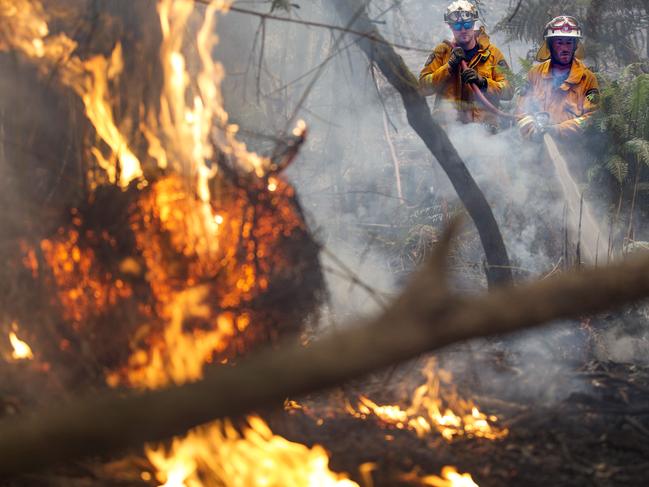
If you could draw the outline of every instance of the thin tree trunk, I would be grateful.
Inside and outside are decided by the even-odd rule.
[[[394,145],[392,141],[389,129],[387,114],[384,109],[383,116],[383,124],[384,132],[386,139],[390,152],[393,163],[397,193],[399,199],[403,204],[403,195],[401,182],[400,169],[400,162],[397,155]]]

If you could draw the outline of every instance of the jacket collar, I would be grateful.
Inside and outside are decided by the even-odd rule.
[[[490,39],[483,27],[481,27],[477,36],[477,41],[479,48],[479,53],[482,53],[487,52],[490,46]]]
[[[585,75],[585,71],[586,69],[584,63],[580,60],[574,57],[568,77],[560,87],[564,90],[568,90],[570,85],[574,85],[579,84]],[[546,79],[552,78],[551,65],[551,60],[548,60],[541,64],[541,76]]]

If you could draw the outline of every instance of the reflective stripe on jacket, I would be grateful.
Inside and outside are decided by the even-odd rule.
[[[550,117],[550,123],[557,124],[560,137],[568,137],[581,134],[588,121],[597,110],[599,101],[599,85],[596,76],[579,59],[575,58],[567,79],[559,86],[555,88],[551,67],[551,61],[549,60],[533,67],[528,74],[529,89],[519,102],[517,112],[522,113],[549,112]]]
[[[420,74],[419,82],[423,95],[437,95],[436,107],[442,99],[454,102],[457,109],[459,120],[465,123],[474,122],[483,122],[494,125],[498,125],[497,117],[482,106],[479,100],[475,100],[475,96],[471,87],[462,83],[460,76],[460,67],[452,71],[448,64],[453,47],[450,42],[445,41],[434,49]],[[474,69],[483,77],[487,79],[488,85],[483,91],[488,99],[497,107],[500,100],[510,100],[513,94],[510,84],[505,75],[509,68],[503,55],[499,49],[491,44],[487,34],[482,29],[477,37],[478,45],[478,50],[472,59],[467,61],[468,67]]]

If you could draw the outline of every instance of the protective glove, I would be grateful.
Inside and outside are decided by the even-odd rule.
[[[455,47],[452,51],[448,63],[449,67],[454,70],[460,65],[463,60],[466,60],[465,53],[464,49],[460,47]]]
[[[479,75],[475,69],[471,68],[466,68],[461,74],[461,78],[463,83],[467,84],[471,83],[477,85],[481,90],[487,87],[488,83],[486,78]]]
[[[519,120],[517,124],[519,129],[519,132],[522,138],[528,140],[534,140],[538,138],[538,127],[533,116],[527,115]]]
[[[517,124],[519,129],[519,132],[522,138],[536,142],[542,142],[544,134],[548,134],[552,136],[557,136],[559,133],[559,126],[555,124],[547,125],[539,125],[533,116],[527,115],[519,120]]]

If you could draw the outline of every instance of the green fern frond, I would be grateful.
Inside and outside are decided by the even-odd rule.
[[[596,180],[597,178],[600,174],[602,170],[602,166],[599,164],[594,164],[588,168],[586,175],[587,181],[590,183]]]
[[[519,60],[521,67],[521,71],[526,74],[531,70],[534,65],[534,61],[524,58],[519,58]]]
[[[610,134],[617,140],[625,141],[631,136],[631,130],[627,122],[627,118],[622,114],[613,114],[602,118],[602,129]]]
[[[624,144],[624,149],[627,153],[632,154],[641,162],[649,166],[649,141],[644,139],[636,138],[629,141]]]
[[[630,101],[630,115],[632,122],[633,133],[638,136],[645,138],[649,138],[649,75],[643,74],[635,78],[632,87]]]
[[[624,182],[628,174],[628,163],[620,156],[616,154],[610,157],[606,162],[606,167],[615,179],[621,184]]]

